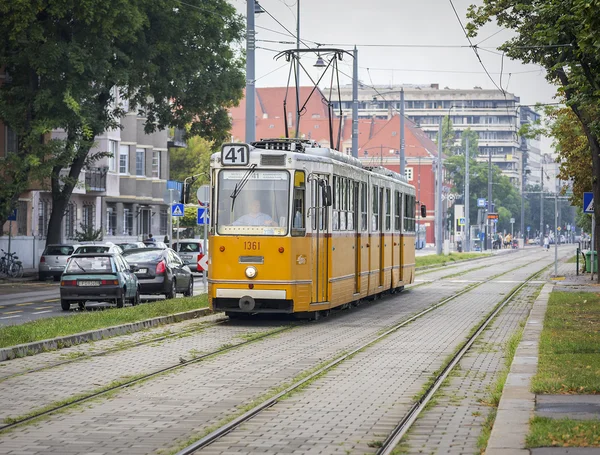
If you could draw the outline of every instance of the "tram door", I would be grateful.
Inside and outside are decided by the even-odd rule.
[[[312,221],[312,235],[311,240],[312,266],[312,303],[328,301],[328,294],[329,276],[328,269],[329,243],[331,238],[328,226],[327,214],[328,210],[327,203],[331,203],[324,200],[325,189],[329,183],[327,176],[320,176],[312,181],[311,215]]]

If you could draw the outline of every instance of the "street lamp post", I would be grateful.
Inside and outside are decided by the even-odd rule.
[[[489,153],[488,160],[488,214],[492,212],[492,158],[491,147],[488,147],[488,155]],[[488,219],[486,223],[486,228],[488,232],[486,236],[487,241],[488,245],[488,249],[492,249],[492,237],[491,220]]]
[[[442,168],[443,164],[442,157],[442,152],[443,148],[442,143],[443,142],[442,133],[443,118],[441,115],[439,120],[438,143],[437,171],[436,186],[436,193],[435,216],[435,232],[436,254],[441,255],[442,253],[443,232],[442,219]]]

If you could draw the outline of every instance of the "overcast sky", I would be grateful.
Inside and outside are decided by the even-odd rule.
[[[440,88],[470,89],[476,86],[493,89],[494,85],[485,73],[472,49],[440,47],[435,48],[385,47],[381,45],[447,45],[466,46],[468,42],[454,13],[449,0],[259,0],[260,4],[294,34],[296,30],[296,1],[300,1],[301,39],[352,49],[342,44],[357,44],[359,53],[359,78],[367,84],[413,83],[420,84],[439,83]],[[533,104],[537,102],[551,102],[556,89],[545,81],[545,71],[537,65],[525,65],[505,58],[501,87],[521,97],[522,104]],[[278,69],[286,62],[273,60],[274,52],[258,48],[256,68],[257,86],[286,86],[288,67]],[[482,60],[495,82],[500,85],[501,56],[490,52],[512,35],[509,30],[503,30],[480,45],[492,49],[479,51]],[[274,30],[279,33],[257,28],[257,40],[296,41],[276,22],[265,13],[256,16],[256,25]],[[465,25],[467,6],[477,0],[452,0]],[[493,24],[486,26],[473,42],[478,43],[502,29]],[[257,47],[281,50],[294,47],[294,45],[257,41]],[[245,17],[246,11],[246,0],[230,0]],[[352,62],[349,57],[340,69],[350,75]],[[315,77],[318,69],[312,68],[314,57],[307,57],[305,65],[310,65]],[[349,78],[341,75],[341,84],[352,83]],[[309,82],[305,75],[303,83]]]

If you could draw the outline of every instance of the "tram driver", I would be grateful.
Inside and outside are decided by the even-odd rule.
[[[278,226],[278,224],[273,220],[271,216],[260,211],[260,202],[258,199],[254,199],[249,203],[250,212],[240,217],[231,224],[237,226]]]

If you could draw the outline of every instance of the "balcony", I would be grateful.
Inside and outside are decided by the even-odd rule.
[[[109,168],[105,167],[86,168],[85,175],[85,183],[86,193],[106,192],[106,177]]]
[[[169,148],[185,148],[187,145],[185,139],[185,130],[177,128],[175,128],[173,134],[173,136],[169,138],[169,140],[167,144]]]

